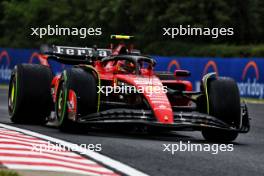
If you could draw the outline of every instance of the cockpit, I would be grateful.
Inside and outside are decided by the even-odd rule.
[[[138,75],[152,74],[153,69],[156,63],[156,61],[152,58],[147,56],[133,55],[120,55],[116,56],[112,56],[104,58],[102,60],[103,63],[107,63],[111,62],[113,67],[114,67],[114,73],[117,74],[140,74]]]

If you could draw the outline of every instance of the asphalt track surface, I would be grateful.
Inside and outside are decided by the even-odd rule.
[[[56,128],[44,126],[26,125],[15,125],[10,122],[7,110],[7,90],[0,88],[0,123],[4,123],[50,136],[77,144],[102,144],[102,149],[101,154],[108,156],[143,172],[150,175],[162,176],[193,175],[226,175],[238,175],[242,176],[253,175],[259,176],[264,174],[264,104],[249,104],[249,112],[251,119],[251,131],[247,134],[241,134],[234,143],[234,151],[230,152],[218,152],[218,154],[212,154],[212,152],[175,152],[173,156],[170,152],[163,152],[164,147],[163,144],[179,144],[181,141],[186,143],[189,141],[196,144],[203,144],[208,143],[202,139],[200,132],[177,132],[169,134],[156,135],[152,135],[136,133],[131,133],[127,134],[99,131],[93,131],[86,134],[68,134],[60,132]]]

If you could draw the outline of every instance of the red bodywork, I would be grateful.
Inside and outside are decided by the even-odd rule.
[[[118,73],[118,63],[114,63],[114,61],[110,61],[105,64],[98,60],[93,62],[92,66],[96,69],[100,76],[101,81],[106,81],[110,82],[114,86],[117,80],[120,81],[125,82],[136,87],[143,87],[148,88],[153,86],[162,88],[164,84],[169,87],[172,86],[179,85],[183,86],[185,91],[192,91],[192,86],[191,82],[184,80],[178,79],[176,78],[172,80],[160,80],[155,74],[152,67],[148,68],[140,68],[140,75],[132,74],[127,73],[127,74],[122,73],[122,74]],[[190,100],[182,98],[178,99],[174,101],[169,100],[167,94],[161,91],[157,92],[154,91],[150,93],[145,91],[143,94],[144,98],[145,98],[153,111],[157,121],[163,124],[172,124],[174,121],[172,106],[186,106],[190,104]],[[51,88],[52,88],[52,93],[53,101],[56,101],[57,92],[61,76],[59,75],[53,77]],[[125,44],[120,44],[115,48],[112,47],[112,55],[118,56],[120,54],[125,50],[129,53],[133,48],[133,46],[126,48]],[[70,100],[68,100],[72,102],[76,102],[75,98],[71,92]],[[73,105],[73,111],[76,106],[77,105]]]

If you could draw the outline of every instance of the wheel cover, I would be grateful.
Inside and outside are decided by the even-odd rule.
[[[17,89],[17,87],[16,76],[15,78],[15,75],[12,79],[12,81],[10,87],[11,90],[8,96],[8,104],[9,112],[12,114],[14,114],[16,106]]]
[[[56,105],[57,109],[56,112],[57,110],[58,121],[60,126],[62,124],[65,117],[65,115],[67,107],[67,89],[63,87],[65,87],[64,83],[62,83],[61,88],[59,90],[58,97]]]
[[[60,119],[62,115],[62,111],[63,103],[62,105],[63,101],[63,93],[62,89],[59,93],[58,104],[58,115]]]
[[[13,103],[14,99],[15,89],[13,84],[12,83],[11,96],[11,103]]]

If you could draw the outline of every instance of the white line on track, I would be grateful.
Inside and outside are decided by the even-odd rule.
[[[10,143],[19,144],[19,143],[26,146],[26,145],[29,146],[33,147],[33,145],[42,144],[48,144],[48,142],[44,143],[35,143],[27,141],[16,140],[8,138],[0,138],[0,142],[3,143]]]
[[[78,147],[76,150],[76,144],[68,142],[48,136],[38,133],[23,129],[0,123],[0,127],[2,127],[7,129],[16,131],[32,136],[43,139],[66,146],[71,149],[77,151],[75,152],[81,153],[89,158],[91,158],[95,160],[120,172],[130,176],[146,176],[148,175],[131,167],[120,162],[103,155],[93,151],[89,150],[85,149],[87,148]]]
[[[47,141],[43,141],[38,139],[31,139],[20,137],[16,137],[8,135],[1,135],[0,133],[0,138],[10,140],[25,142],[29,142],[33,144],[45,144],[49,143]]]
[[[50,166],[54,165],[58,165],[66,167],[72,167],[80,169],[84,169],[84,170],[88,167],[90,168],[88,169],[92,171],[103,172],[108,172],[108,169],[101,166],[97,165],[92,166],[87,164],[88,165],[82,164],[77,164],[69,162],[65,162],[61,161],[57,162],[58,163],[53,163],[55,161],[53,159],[37,158],[29,156],[30,157],[26,157],[10,156],[0,156],[0,160],[4,163],[4,166],[6,162],[17,162],[34,163],[34,164],[38,163],[41,165],[46,164]],[[52,162],[53,164],[51,164]]]
[[[6,149],[11,150],[17,150],[32,151],[32,146],[27,146],[19,144],[14,143],[10,144],[2,144],[0,141],[0,150]],[[76,153],[69,152],[67,151],[62,151],[58,152],[56,151],[51,150],[43,152],[43,153],[47,154],[51,154],[59,156],[74,158],[79,159],[81,158],[81,156],[76,154]]]
[[[82,164],[87,164],[93,165],[97,164],[93,161],[81,158],[75,158],[64,156],[58,156],[47,153],[46,152],[44,153],[35,152],[26,150],[18,150],[14,149],[2,150],[0,147],[0,156],[2,155],[6,155],[10,154],[15,155],[27,155],[33,158],[34,157],[42,157],[51,158],[55,160],[62,160],[74,162]]]

